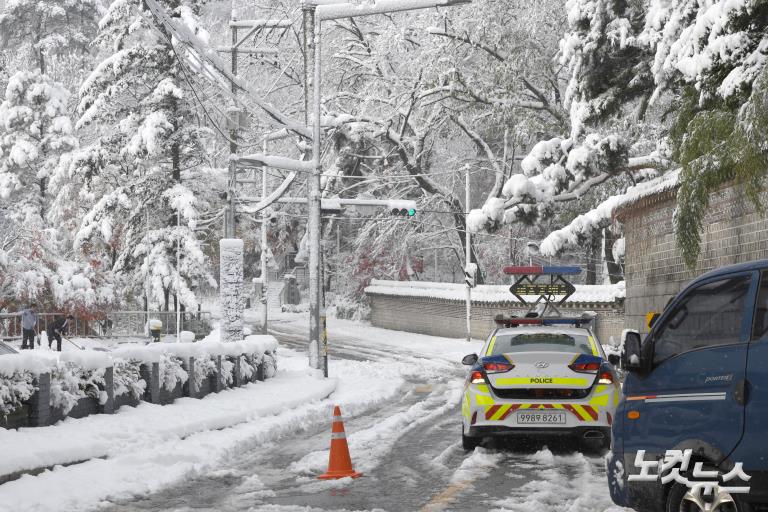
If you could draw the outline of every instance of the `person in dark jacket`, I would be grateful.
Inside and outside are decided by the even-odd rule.
[[[73,315],[68,315],[64,318],[59,318],[54,321],[52,325],[48,327],[48,339],[49,349],[50,349],[55,338],[57,344],[57,351],[62,352],[62,334],[66,333],[70,322],[74,320]]]
[[[38,320],[38,316],[35,303],[31,303],[26,309],[22,310],[20,314],[21,318],[22,332],[23,337],[21,349],[34,349],[35,339]]]

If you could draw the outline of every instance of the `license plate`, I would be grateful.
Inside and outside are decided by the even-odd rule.
[[[517,422],[519,424],[566,424],[566,415],[562,412],[518,412],[516,416]]]

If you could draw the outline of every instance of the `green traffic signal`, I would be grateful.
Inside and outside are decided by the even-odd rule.
[[[414,208],[410,208],[408,211],[408,216],[411,217],[415,216],[416,212],[416,209]]]

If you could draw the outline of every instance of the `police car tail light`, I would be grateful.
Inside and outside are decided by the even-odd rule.
[[[568,366],[570,369],[576,372],[583,373],[589,373],[596,372],[600,369],[601,363],[598,361],[583,361],[581,362],[577,361]]]
[[[485,380],[482,372],[478,371],[473,371],[470,375],[470,382],[473,384],[480,384],[485,383]]]
[[[598,384],[612,384],[614,383],[613,376],[611,372],[605,371],[605,372],[600,372]]]
[[[483,364],[486,373],[501,373],[506,372],[511,370],[515,367],[514,364],[509,363],[497,362],[487,362]]]

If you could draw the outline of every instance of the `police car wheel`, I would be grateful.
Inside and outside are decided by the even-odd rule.
[[[469,451],[474,450],[481,443],[482,439],[480,438],[466,436],[464,433],[464,428],[462,424],[462,446],[464,450]]]
[[[665,512],[672,512],[749,512],[749,509],[734,496],[729,493],[718,488],[714,489],[710,496],[697,496],[690,491],[689,487],[679,483],[675,483],[670,489],[667,498]]]
[[[585,453],[590,453],[602,454],[610,450],[610,438],[603,438],[601,439],[589,439],[581,440],[581,451]]]

